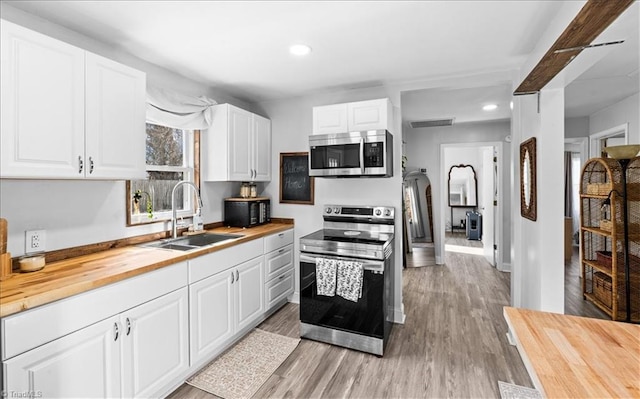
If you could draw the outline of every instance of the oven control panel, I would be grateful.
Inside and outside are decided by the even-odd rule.
[[[323,213],[324,216],[340,216],[358,219],[394,219],[395,215],[394,208],[385,206],[352,206],[330,205],[325,205]]]

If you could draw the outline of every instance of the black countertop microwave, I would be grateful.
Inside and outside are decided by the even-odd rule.
[[[309,136],[309,175],[323,177],[393,177],[393,135],[385,130],[372,130],[367,131],[333,134],[313,135]]]
[[[252,227],[270,222],[270,199],[266,197],[257,197],[253,198],[226,198],[224,201],[224,224],[228,226],[237,227]]]

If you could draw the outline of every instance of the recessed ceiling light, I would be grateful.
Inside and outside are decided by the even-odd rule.
[[[292,45],[289,49],[289,50],[291,54],[301,56],[309,54],[311,51],[311,47],[307,45],[301,44],[295,44],[297,45]]]
[[[482,107],[484,108],[481,108],[485,111],[492,111],[497,109],[499,107],[495,104],[488,104]]]

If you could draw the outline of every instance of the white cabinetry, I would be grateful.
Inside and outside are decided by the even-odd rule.
[[[293,229],[266,237],[265,238],[265,304],[265,309],[268,312],[277,308],[286,301],[287,297],[293,293],[294,287]]]
[[[190,324],[191,346],[190,352],[192,365],[202,362],[218,350],[233,337],[256,324],[264,312],[264,258],[262,252],[262,238],[243,244],[197,258],[190,262],[191,276],[197,278],[210,271],[216,273],[190,285]]]
[[[121,334],[123,378],[122,389],[122,396],[128,398],[138,398],[151,397],[158,392],[171,380],[183,374],[189,367],[188,302],[188,291],[186,287],[139,306],[121,315],[119,324],[122,328]]]
[[[121,359],[120,348],[115,338],[120,335],[116,330],[119,318],[117,316],[105,320],[18,356],[5,363],[5,383],[4,390],[11,398],[11,392],[20,393],[30,392],[35,397],[51,397],[60,398],[81,397],[104,398],[121,396],[121,380],[120,375]]]
[[[113,179],[144,178],[145,118],[145,74],[141,72],[12,23],[2,20],[1,29],[1,53],[0,78],[2,86],[1,103],[1,161],[0,176],[8,178],[53,178],[76,179],[86,178]]]
[[[343,133],[356,131],[377,130],[384,129],[392,132],[394,130],[393,125],[393,107],[388,98],[378,99],[365,101],[346,103],[315,107],[313,109],[313,134],[326,134]]]
[[[150,397],[161,393],[186,375],[189,366],[187,266],[185,262],[136,277],[9,317],[2,319],[4,386],[4,392],[32,392],[37,396],[40,391],[44,397]],[[103,318],[107,312],[111,316]]]
[[[221,104],[214,107],[212,126],[202,136],[203,149],[202,154],[202,178],[206,181],[271,181],[271,124],[270,120],[229,104]]]

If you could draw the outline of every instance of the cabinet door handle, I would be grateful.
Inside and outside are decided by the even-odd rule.
[[[279,250],[278,253],[280,254],[284,252],[286,250],[283,248]]]
[[[114,341],[118,341],[117,340],[119,336],[119,329],[118,324],[116,321],[114,324]]]
[[[281,275],[278,279],[281,280],[285,278],[286,276],[286,274]]]
[[[236,272],[236,281],[239,281],[239,273],[237,269]]]
[[[127,326],[126,332],[126,334],[128,337],[131,331],[131,322],[129,318],[127,316],[126,321],[126,328]]]
[[[89,172],[91,175],[94,169],[94,162],[91,156],[89,158]]]
[[[81,174],[83,170],[84,164],[82,158],[83,157],[79,155],[78,157],[79,167],[78,173]]]
[[[234,272],[232,270],[231,272],[231,283],[233,284],[235,280]]]
[[[284,235],[284,233],[280,233],[279,232],[278,237],[283,237]]]

